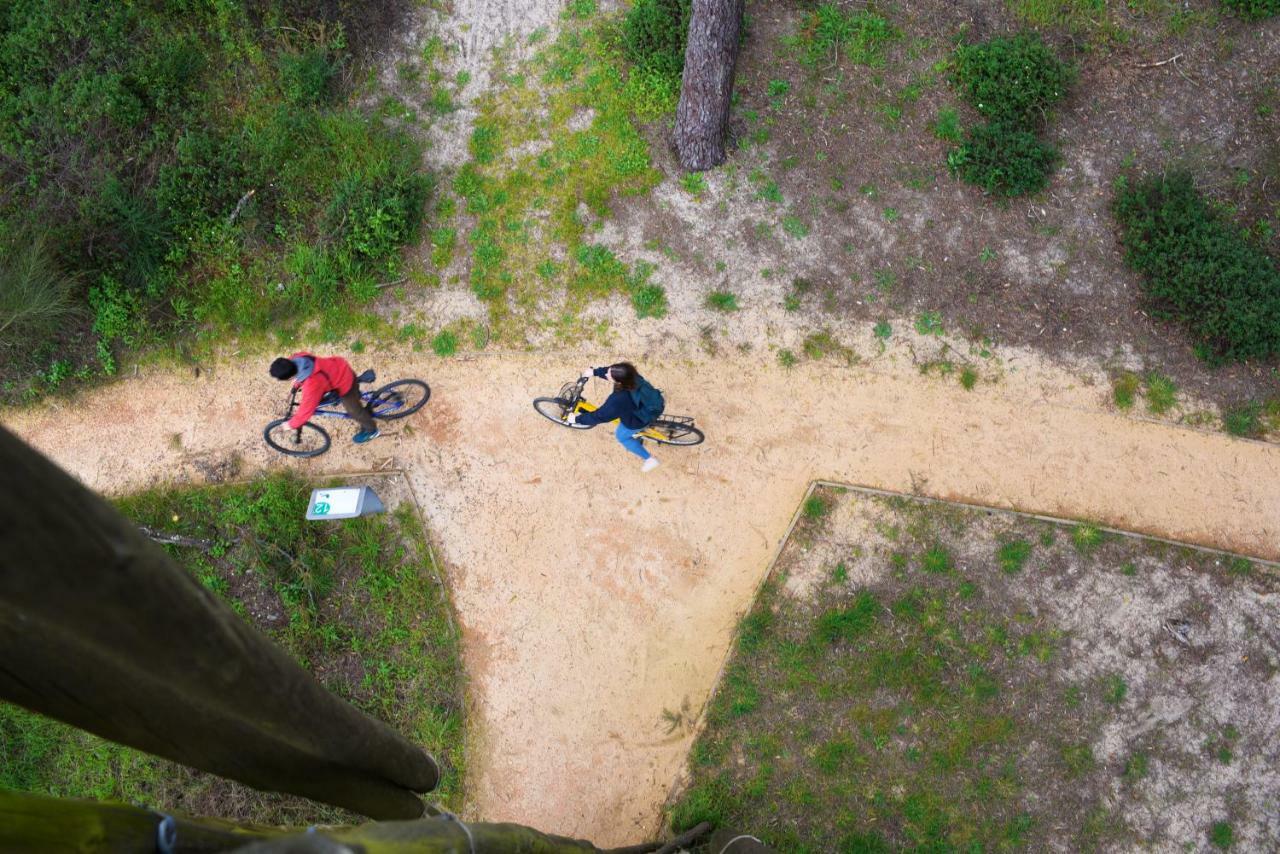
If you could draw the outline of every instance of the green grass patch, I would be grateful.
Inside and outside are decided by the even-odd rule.
[[[825,518],[831,510],[831,504],[830,500],[820,495],[811,495],[805,501],[802,508],[803,516],[808,519],[815,520],[819,520]]]
[[[1253,563],[1249,559],[1237,556],[1234,556],[1229,560],[1227,570],[1229,574],[1236,576],[1249,576],[1253,571]]]
[[[238,486],[149,491],[118,502],[125,516],[156,529],[215,543],[209,551],[164,545],[175,560],[212,593],[256,625],[309,672],[318,673],[327,688],[431,752],[442,764],[441,800],[457,809],[462,788],[463,734],[462,676],[458,645],[440,580],[422,529],[409,504],[387,514],[324,524],[305,521],[303,511],[314,483],[283,473]],[[112,743],[9,705],[0,704],[0,734],[6,747],[6,761],[0,767],[0,787],[65,797],[121,800],[204,815],[223,815],[228,802],[248,821],[264,824],[350,823],[351,814],[300,799],[259,792]]]
[[[1130,755],[1126,761],[1122,776],[1126,782],[1134,783],[1146,778],[1149,772],[1149,757],[1145,752],[1137,751]]]
[[[730,292],[719,291],[711,293],[707,296],[706,303],[709,308],[724,313],[731,313],[740,309],[736,295]]]
[[[585,302],[621,291],[629,296],[639,317],[662,317],[668,309],[664,288],[650,281],[651,265],[627,265],[589,239],[592,221],[609,217],[614,197],[647,193],[660,179],[638,124],[655,106],[655,67],[629,64],[625,59],[628,26],[620,17],[595,15],[585,20],[570,16],[553,43],[540,43],[532,58],[507,77],[506,85],[477,99],[478,126],[493,128],[492,140],[506,152],[535,148],[535,153],[471,160],[459,170],[452,189],[476,222],[464,239],[471,254],[470,287],[489,304],[489,326],[496,340],[521,342],[530,326],[550,328],[564,340],[596,333],[595,328],[577,318]],[[564,310],[549,314],[542,310],[544,297],[562,288],[570,295]],[[685,177],[686,188],[696,192],[701,179]],[[647,5],[655,15],[667,8],[660,3]],[[548,263],[548,253],[566,259],[561,263]]]
[[[939,574],[950,573],[954,568],[954,561],[949,549],[939,544],[935,544],[925,551],[921,558],[921,568],[925,573]]]
[[[1105,535],[1097,525],[1084,523],[1074,526],[1071,530],[1071,542],[1078,552],[1086,555],[1092,553],[1105,540]]]
[[[837,65],[842,61],[871,66],[884,66],[887,47],[901,35],[885,18],[869,9],[846,11],[834,3],[823,3],[802,18],[797,32],[783,38],[783,45],[797,55],[802,64],[812,69]]]
[[[1012,574],[1018,573],[1023,569],[1033,550],[1032,546],[1027,540],[1015,539],[1001,544],[997,551],[997,559],[1001,568],[1005,573]]]
[[[809,227],[800,219],[793,215],[787,215],[783,217],[782,224],[783,231],[790,237],[798,239],[807,236],[809,232]]]
[[[1078,778],[1092,771],[1097,764],[1091,747],[1087,744],[1068,745],[1061,749],[1061,756],[1068,778]]]
[[[847,606],[828,610],[821,615],[817,622],[817,636],[826,643],[848,642],[867,632],[874,626],[880,607],[874,596],[866,591],[860,591],[852,603]]]
[[[707,187],[706,179],[704,174],[699,172],[687,173],[680,178],[680,186],[692,195],[699,196],[706,191]]]
[[[439,332],[433,339],[431,343],[432,350],[437,356],[444,357],[448,357],[453,355],[457,352],[458,346],[458,339],[456,334],[452,331],[446,329]]]
[[[918,315],[915,322],[915,328],[918,334],[935,336],[943,334],[944,329],[940,312],[934,311],[926,311]]]
[[[959,115],[956,109],[951,107],[942,107],[936,117],[930,124],[930,130],[937,139],[957,145],[961,142],[962,134]]]
[[[643,283],[633,288],[631,299],[637,318],[660,318],[665,316],[668,308],[665,291],[662,286],[651,283]]]
[[[1122,677],[1117,674],[1113,674],[1105,680],[1103,692],[1104,700],[1108,703],[1114,705],[1118,705],[1122,703],[1127,695],[1128,687]]]
[[[1230,434],[1239,437],[1258,437],[1265,432],[1262,421],[1263,406],[1255,402],[1226,410],[1222,415],[1223,429]]]
[[[1172,380],[1158,373],[1152,372],[1145,377],[1145,389],[1148,411],[1153,414],[1164,414],[1171,410],[1177,403],[1177,389]]]
[[[1214,822],[1209,831],[1209,839],[1212,845],[1218,848],[1225,850],[1231,848],[1234,843],[1234,833],[1232,825],[1228,822],[1224,821]]]
[[[819,360],[832,356],[840,356],[851,365],[856,360],[856,356],[851,349],[842,344],[829,330],[822,330],[806,336],[802,344],[802,350],[808,359]]]
[[[1120,410],[1128,410],[1132,408],[1136,400],[1137,394],[1140,388],[1141,382],[1138,376],[1131,372],[1123,372],[1113,382],[1112,400]]]

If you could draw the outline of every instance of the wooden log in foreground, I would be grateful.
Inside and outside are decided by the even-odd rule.
[[[285,653],[201,585],[107,503],[0,426],[0,692],[1,698],[117,742],[265,790],[288,792],[381,819],[415,818],[424,808],[415,792],[428,792],[438,784],[439,770],[433,758],[385,725],[331,694]]]
[[[286,830],[256,827],[238,828],[224,821],[171,817],[134,806],[5,792],[0,792],[0,851],[73,851],[82,854],[145,854],[164,850],[176,854],[211,854],[236,850],[248,854],[344,854],[355,852],[378,854],[575,854],[601,851],[588,842],[550,835],[515,824],[463,823],[451,817],[374,823],[353,827]],[[167,847],[156,844],[163,834]]]

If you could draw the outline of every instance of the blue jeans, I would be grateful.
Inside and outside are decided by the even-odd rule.
[[[644,447],[640,439],[635,438],[637,433],[641,432],[646,428],[628,428],[620,422],[615,432],[617,439],[628,451],[638,456],[643,460],[649,459],[651,455]]]

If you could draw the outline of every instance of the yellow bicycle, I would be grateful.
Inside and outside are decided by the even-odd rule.
[[[594,411],[597,407],[581,396],[588,380],[584,377],[572,383],[564,384],[557,397],[539,397],[534,399],[533,408],[542,416],[561,426],[582,430],[591,429],[594,425],[571,424],[566,419],[570,413]],[[651,440],[658,443],[670,445],[689,446],[700,444],[706,438],[700,429],[694,426],[694,418],[687,416],[674,416],[664,415],[636,434],[636,438]]]

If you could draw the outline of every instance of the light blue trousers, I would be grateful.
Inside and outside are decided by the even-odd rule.
[[[620,422],[614,434],[619,442],[630,452],[645,460],[649,459],[651,455],[644,447],[641,440],[636,438],[637,433],[641,432],[646,428],[628,428]]]

